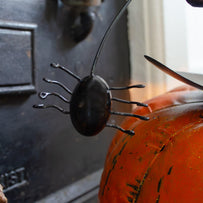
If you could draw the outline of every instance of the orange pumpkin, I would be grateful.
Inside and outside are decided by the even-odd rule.
[[[140,107],[135,109],[134,113],[141,115],[150,117],[150,121],[141,121],[134,118],[127,118],[121,126],[125,129],[131,129],[135,131],[135,136],[130,136],[118,131],[111,144],[106,159],[105,165],[100,185],[99,197],[100,203],[125,203],[134,202],[152,203],[187,202],[192,203],[197,202],[199,203],[203,201],[203,92],[187,86],[184,86],[147,101],[149,108]]]

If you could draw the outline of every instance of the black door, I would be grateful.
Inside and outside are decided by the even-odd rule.
[[[62,82],[73,91],[77,81],[63,72],[49,67],[50,62],[57,62],[65,66],[81,77],[88,75],[97,49],[103,34],[114,16],[125,1],[112,0],[104,1],[99,8],[92,8],[96,13],[95,21],[92,33],[83,41],[77,44],[72,41],[67,27],[69,11],[60,0],[0,0],[0,158],[0,166],[1,182],[4,187],[4,191],[10,203],[15,202],[77,202],[80,196],[80,202],[96,202],[96,196],[101,172],[108,147],[115,130],[105,128],[100,134],[94,137],[84,137],[76,132],[68,116],[52,109],[44,110],[37,110],[32,108],[33,104],[42,103],[35,93],[43,90],[52,92],[56,91],[69,98],[71,97],[60,87],[43,82],[41,78],[45,77]],[[95,72],[106,80],[110,86],[123,86],[129,84],[129,65],[126,20],[125,14],[112,31],[104,47]],[[51,97],[45,103],[59,105],[68,110],[70,105],[64,103],[57,98]],[[113,103],[113,110],[130,112],[130,107],[125,104]],[[130,99],[127,91],[117,92],[113,95],[125,99]],[[122,118],[112,116],[109,122],[119,124]]]

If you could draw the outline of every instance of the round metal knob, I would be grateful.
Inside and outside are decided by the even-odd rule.
[[[75,15],[72,15],[72,21],[69,26],[70,30],[70,37],[77,43],[83,40],[89,35],[92,30],[94,21],[94,13],[87,10],[85,10],[78,13],[75,13]],[[71,13],[74,14],[74,13],[75,12]]]
[[[90,33],[93,27],[94,19],[94,14],[89,7],[93,6],[97,6],[101,4],[104,1],[102,0],[61,0],[65,6],[69,7],[69,25],[68,25],[70,33],[69,33],[71,38],[77,43],[85,39]]]

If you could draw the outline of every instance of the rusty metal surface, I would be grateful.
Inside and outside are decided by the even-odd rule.
[[[183,86],[147,101],[148,108],[139,108],[135,109],[134,113],[138,113],[142,115],[148,115],[151,119],[147,122],[143,122],[126,119],[122,127],[128,126],[131,129],[136,129],[136,136],[127,136],[119,133],[114,137],[107,156],[100,186],[99,198],[101,203],[134,202],[167,202],[202,202],[202,193],[203,183],[202,179],[203,161],[200,157],[203,153],[202,147],[203,135],[203,122],[202,118],[203,110],[203,92],[188,86]]]

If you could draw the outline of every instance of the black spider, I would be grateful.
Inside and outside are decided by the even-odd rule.
[[[134,135],[134,131],[130,130],[123,129],[116,125],[107,123],[108,120],[111,114],[123,116],[130,116],[138,118],[143,120],[147,120],[150,118],[134,114],[119,112],[115,112],[111,111],[111,106],[112,100],[114,101],[126,103],[131,104],[137,104],[138,106],[142,106],[147,107],[147,105],[139,102],[128,101],[112,97],[111,90],[124,90],[132,88],[144,88],[144,85],[136,85],[124,87],[109,87],[105,80],[99,76],[94,74],[94,68],[95,68],[104,43],[108,34],[113,26],[126,9],[129,4],[132,0],[128,0],[119,12],[117,16],[113,20],[103,37],[94,59],[90,74],[82,79],[78,76],[73,73],[69,70],[58,64],[50,64],[54,68],[58,68],[64,71],[79,81],[73,92],[66,87],[61,83],[57,81],[51,80],[46,78],[42,79],[46,82],[59,85],[64,89],[71,95],[71,99],[69,101],[61,95],[57,93],[53,93],[43,92],[39,93],[39,98],[44,99],[51,95],[56,96],[60,98],[65,102],[70,104],[70,111],[66,111],[60,107],[55,105],[47,105],[41,104],[35,105],[32,107],[41,109],[50,108],[55,108],[62,112],[66,114],[70,114],[71,120],[73,124],[77,131],[83,135],[88,136],[92,136],[97,134],[105,127],[112,127],[130,135]]]

